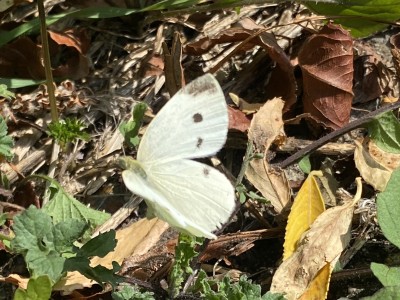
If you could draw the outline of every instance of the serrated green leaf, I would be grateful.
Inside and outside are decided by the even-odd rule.
[[[154,293],[150,292],[141,292],[137,286],[133,285],[134,286],[123,286],[123,287],[120,291],[112,293],[112,296],[113,300],[138,300],[142,299],[149,300],[154,300],[155,298],[153,297]]]
[[[58,281],[62,275],[63,266],[65,259],[55,250],[54,241],[54,227],[50,217],[40,210],[33,206],[31,206],[20,215],[15,217],[13,227],[15,237],[11,242],[11,246],[14,251],[23,255],[32,276],[34,277],[38,277],[42,275],[48,275],[53,283]]]
[[[171,271],[169,281],[170,285],[170,289],[172,293],[171,297],[174,298],[179,292],[182,284],[185,280],[187,275],[192,273],[192,268],[190,267],[190,263],[194,257],[195,257],[199,254],[195,250],[195,246],[202,243],[204,239],[195,237],[191,235],[180,233],[179,236],[178,243],[175,249],[175,261]]]
[[[387,152],[394,153],[400,153],[400,123],[392,112],[388,112],[383,114],[382,114],[377,118],[368,123],[368,131],[370,138],[374,140],[378,147]]]
[[[117,240],[115,238],[115,230],[111,230],[100,234],[94,238],[90,240],[81,247],[77,253],[77,256],[87,257],[91,257],[95,256],[102,257],[106,256],[108,253],[114,250],[117,244]]]
[[[53,122],[48,125],[48,135],[54,138],[59,143],[61,147],[65,147],[69,143],[71,143],[79,139],[84,141],[88,141],[90,139],[90,135],[83,130],[87,127],[82,121],[75,118],[67,118],[64,120],[60,120],[56,122]]]
[[[45,249],[46,245],[43,244],[47,241],[52,241],[53,239],[52,222],[50,216],[49,216],[41,211],[32,205],[20,215],[15,217],[13,226],[14,232],[16,236],[12,242],[12,246],[14,251],[24,254],[24,252],[39,248],[40,244],[42,246],[39,250]]]
[[[0,155],[4,156],[7,160],[11,160],[13,156],[12,150],[13,142],[12,138],[9,136],[7,136],[7,125],[5,120],[0,116]]]
[[[221,281],[214,280],[212,279],[208,279],[204,271],[200,271],[199,276],[194,286],[195,287],[194,292],[200,292],[202,296],[202,299],[211,300],[228,300],[232,299],[249,300],[270,299],[277,300],[286,299],[280,295],[276,294],[268,294],[262,295],[261,290],[261,286],[253,283],[244,276],[240,276],[239,282],[232,283],[229,276],[225,276]]]
[[[392,286],[398,286],[400,290],[400,267],[389,267],[383,264],[373,263],[371,263],[371,269],[374,274],[379,280],[383,286],[387,287]]]
[[[353,37],[364,37],[387,28],[389,23],[397,21],[400,15],[400,0],[344,0],[333,3],[326,3],[307,1],[305,5],[318,14],[328,16],[343,16],[343,18],[335,18],[334,21],[349,29]]]
[[[382,230],[384,235],[388,240],[399,248],[400,248],[400,230],[399,232],[400,224],[400,181],[400,168],[397,168],[392,174],[384,192],[378,194],[377,199],[377,213],[378,223]]]
[[[263,295],[262,299],[265,300],[286,300],[286,299],[283,294],[275,293],[267,292],[267,293]]]
[[[42,209],[52,217],[55,224],[69,219],[73,219],[84,222],[89,224],[89,228],[86,233],[86,236],[89,237],[92,231],[98,226],[102,224],[110,218],[110,214],[103,212],[98,211],[85,206],[73,197],[66,192],[64,190],[56,181],[47,177],[40,176],[51,182],[49,187],[50,193],[49,202]]]
[[[14,300],[47,300],[51,298],[52,286],[51,280],[48,276],[44,275],[37,278],[30,278],[27,287],[27,291],[20,288],[17,289],[14,295]]]

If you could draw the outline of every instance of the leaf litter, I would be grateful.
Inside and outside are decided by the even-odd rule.
[[[378,290],[380,285],[373,281],[355,282],[355,265],[368,270],[373,252],[366,246],[367,258],[359,252],[348,267],[346,288],[335,288],[335,264],[357,238],[363,236],[367,246],[372,239],[389,246],[376,226],[382,223],[385,237],[397,245],[398,237],[389,229],[395,226],[389,219],[396,219],[397,205],[389,203],[398,164],[398,122],[395,115],[368,123],[368,139],[363,130],[353,131],[328,144],[310,156],[311,169],[316,171],[329,164],[329,170],[340,188],[356,194],[355,179],[359,173],[364,180],[362,194],[359,185],[355,200],[331,208],[320,190],[329,189],[331,179],[323,174],[322,185],[314,177],[316,173],[299,176],[295,165],[281,170],[273,167],[275,163],[303,148],[329,131],[336,130],[363,116],[361,110],[375,110],[375,99],[398,98],[398,38],[392,30],[369,32],[371,27],[346,29],[333,23],[323,24],[302,5],[265,4],[245,6],[238,12],[231,10],[209,14],[200,12],[166,16],[161,24],[148,21],[161,19],[156,13],[148,15],[147,27],[137,23],[134,17],[85,20],[56,23],[49,28],[54,74],[57,78],[56,99],[61,117],[74,116],[85,124],[92,137],[89,142],[75,141],[57,159],[56,178],[63,187],[47,187],[59,201],[50,202],[52,212],[42,219],[50,229],[69,220],[91,220],[91,232],[111,215],[100,232],[116,229],[117,246],[105,257],[91,257],[91,267],[102,266],[111,272],[99,276],[111,276],[116,262],[123,267],[118,274],[132,279],[156,293],[164,279],[168,278],[177,240],[177,234],[160,220],[143,218],[144,205],[134,200],[121,184],[120,172],[112,164],[123,150],[134,156],[136,152],[124,144],[127,140],[137,142],[134,137],[121,136],[118,125],[130,119],[132,107],[145,101],[155,114],[167,100],[165,81],[170,93],[174,93],[182,82],[188,82],[208,71],[215,73],[225,92],[234,94],[240,101],[229,108],[230,130],[225,150],[219,154],[223,172],[242,183],[246,190],[237,194],[243,205],[218,238],[205,246],[196,260],[209,275],[247,273],[265,292],[269,290],[286,294],[287,299],[330,299],[367,296]],[[2,116],[2,155],[11,160],[10,150],[15,156],[10,163],[2,162],[2,188],[17,192],[22,175],[46,174],[51,151],[51,141],[46,133],[50,107],[46,88],[41,85],[33,88],[15,89],[15,99],[5,92],[0,101]],[[33,32],[3,45],[1,53],[0,73],[6,78],[16,78],[22,81],[0,81],[10,88],[44,79],[37,33]],[[27,203],[40,205],[45,187],[38,181],[23,201],[14,196],[1,200],[17,206],[0,205],[7,216],[1,229],[19,233],[17,205],[28,209]],[[80,294],[85,287],[93,296],[99,284],[76,271],[70,272],[52,288],[63,293]],[[374,200],[377,194],[381,211],[366,221],[353,222],[354,205]],[[28,275],[10,267],[1,278],[34,294],[35,281],[27,281]],[[49,14],[76,7],[76,1],[65,1],[65,6],[55,4],[49,10]],[[29,8],[32,15],[36,8],[29,3],[20,3],[10,8],[18,17],[22,7]],[[10,257],[1,263],[4,267],[11,258],[11,247],[2,239],[2,251]],[[372,36],[361,41],[350,36],[367,32]],[[282,253],[282,236],[286,227],[284,261],[279,263]],[[385,285],[392,281],[383,278],[377,266],[373,271]],[[285,123],[305,112],[309,114],[299,122]],[[362,288],[356,296],[345,292],[352,287]],[[140,122],[146,125],[152,117],[148,112]],[[80,1],[80,5],[94,8],[92,1]],[[113,4],[122,9],[133,9],[122,2]],[[47,278],[37,277],[37,281],[47,286]],[[94,277],[99,281],[115,280],[110,277]],[[376,257],[390,253],[382,247]],[[53,255],[55,250],[50,246],[53,259],[60,260],[62,256]],[[102,293],[109,293],[110,286],[102,286]],[[62,275],[62,271],[56,271],[52,279]],[[0,26],[9,27],[6,17]],[[254,152],[245,153],[251,143]],[[290,143],[296,147],[282,151]],[[392,48],[383,46],[388,39]],[[106,1],[103,6],[113,11]],[[333,162],[326,165],[328,155]],[[337,195],[335,188],[328,194]],[[29,19],[29,13],[19,20]],[[10,137],[15,139],[13,149]],[[5,289],[11,295],[9,284]]]

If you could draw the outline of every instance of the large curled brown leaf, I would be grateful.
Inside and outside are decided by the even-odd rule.
[[[353,74],[353,42],[348,32],[340,27],[332,24],[327,24],[320,32],[309,37],[304,44],[299,53],[298,59],[303,75],[303,81],[304,95],[303,100],[305,113],[310,113],[313,119],[327,127],[333,129],[337,129],[348,123],[350,117],[351,107],[353,96],[352,88]]]

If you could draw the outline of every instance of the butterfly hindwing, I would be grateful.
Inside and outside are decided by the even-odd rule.
[[[207,235],[218,228],[229,219],[235,207],[235,196],[233,187],[227,178],[217,170],[204,164],[190,160],[180,160],[152,166],[149,175],[148,180],[157,191],[164,196],[163,206],[168,207],[168,212],[177,212],[171,218],[180,218],[180,222],[185,223],[185,228],[180,228],[198,236],[210,237]]]

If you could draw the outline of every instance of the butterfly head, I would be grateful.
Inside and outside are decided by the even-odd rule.
[[[139,161],[136,160],[130,157],[125,156],[123,157],[118,158],[117,162],[116,162],[119,167],[125,170],[128,170],[133,171],[138,174],[144,179],[146,179],[147,176],[145,171]]]

